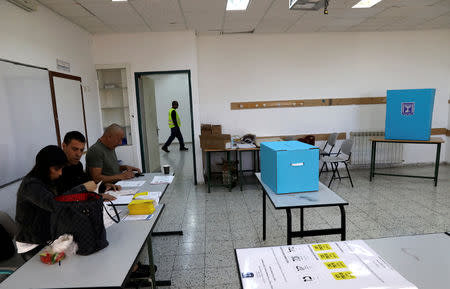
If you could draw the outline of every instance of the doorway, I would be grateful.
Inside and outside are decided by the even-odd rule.
[[[178,71],[148,72],[135,72],[136,92],[140,138],[142,166],[144,172],[157,172],[161,171],[161,166],[167,164],[171,166],[173,172],[179,176],[186,178],[189,177],[194,177],[194,183],[197,184],[195,149],[193,123],[193,111],[191,81],[190,70],[182,70]],[[170,129],[168,123],[168,113],[173,100],[178,101],[179,105],[177,111],[180,117],[181,121],[180,129],[184,139],[185,144],[189,151],[179,151],[178,139],[175,139],[169,147],[170,153],[163,152],[161,148],[168,138],[170,134]]]

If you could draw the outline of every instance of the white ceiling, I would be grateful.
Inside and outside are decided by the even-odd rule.
[[[288,9],[289,0],[251,0],[248,9],[244,11],[225,12],[226,0],[128,0],[128,2],[113,2],[109,0],[37,0],[38,2],[94,34],[108,33],[157,32],[193,30],[200,34],[215,34],[254,31],[254,33],[294,33],[317,32],[352,31],[384,31],[405,30],[450,29],[450,0],[384,0],[373,7],[368,9],[354,9],[350,8],[360,0],[330,0],[329,15],[323,15],[323,9],[316,11],[292,11]]]

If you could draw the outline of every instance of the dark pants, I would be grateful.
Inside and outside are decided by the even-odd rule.
[[[175,138],[177,138],[179,142],[180,146],[180,148],[184,148],[185,146],[182,134],[179,127],[173,127],[175,128],[171,128],[171,134],[166,142],[163,147],[167,148],[172,142]]]

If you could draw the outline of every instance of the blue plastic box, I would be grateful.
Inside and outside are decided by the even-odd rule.
[[[263,142],[260,146],[261,170],[261,177],[263,182],[267,185],[277,194],[282,194],[299,192],[318,191],[319,187],[319,149],[314,146],[297,141],[285,141],[283,142]]]
[[[411,140],[422,140],[426,141],[430,139],[435,92],[435,89],[408,89],[406,90],[387,90],[387,97],[386,119],[385,128],[385,139]]]

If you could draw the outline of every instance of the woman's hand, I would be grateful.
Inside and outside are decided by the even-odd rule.
[[[96,190],[97,186],[94,181],[90,181],[88,182],[87,182],[83,184],[85,187],[87,191],[94,192]]]

